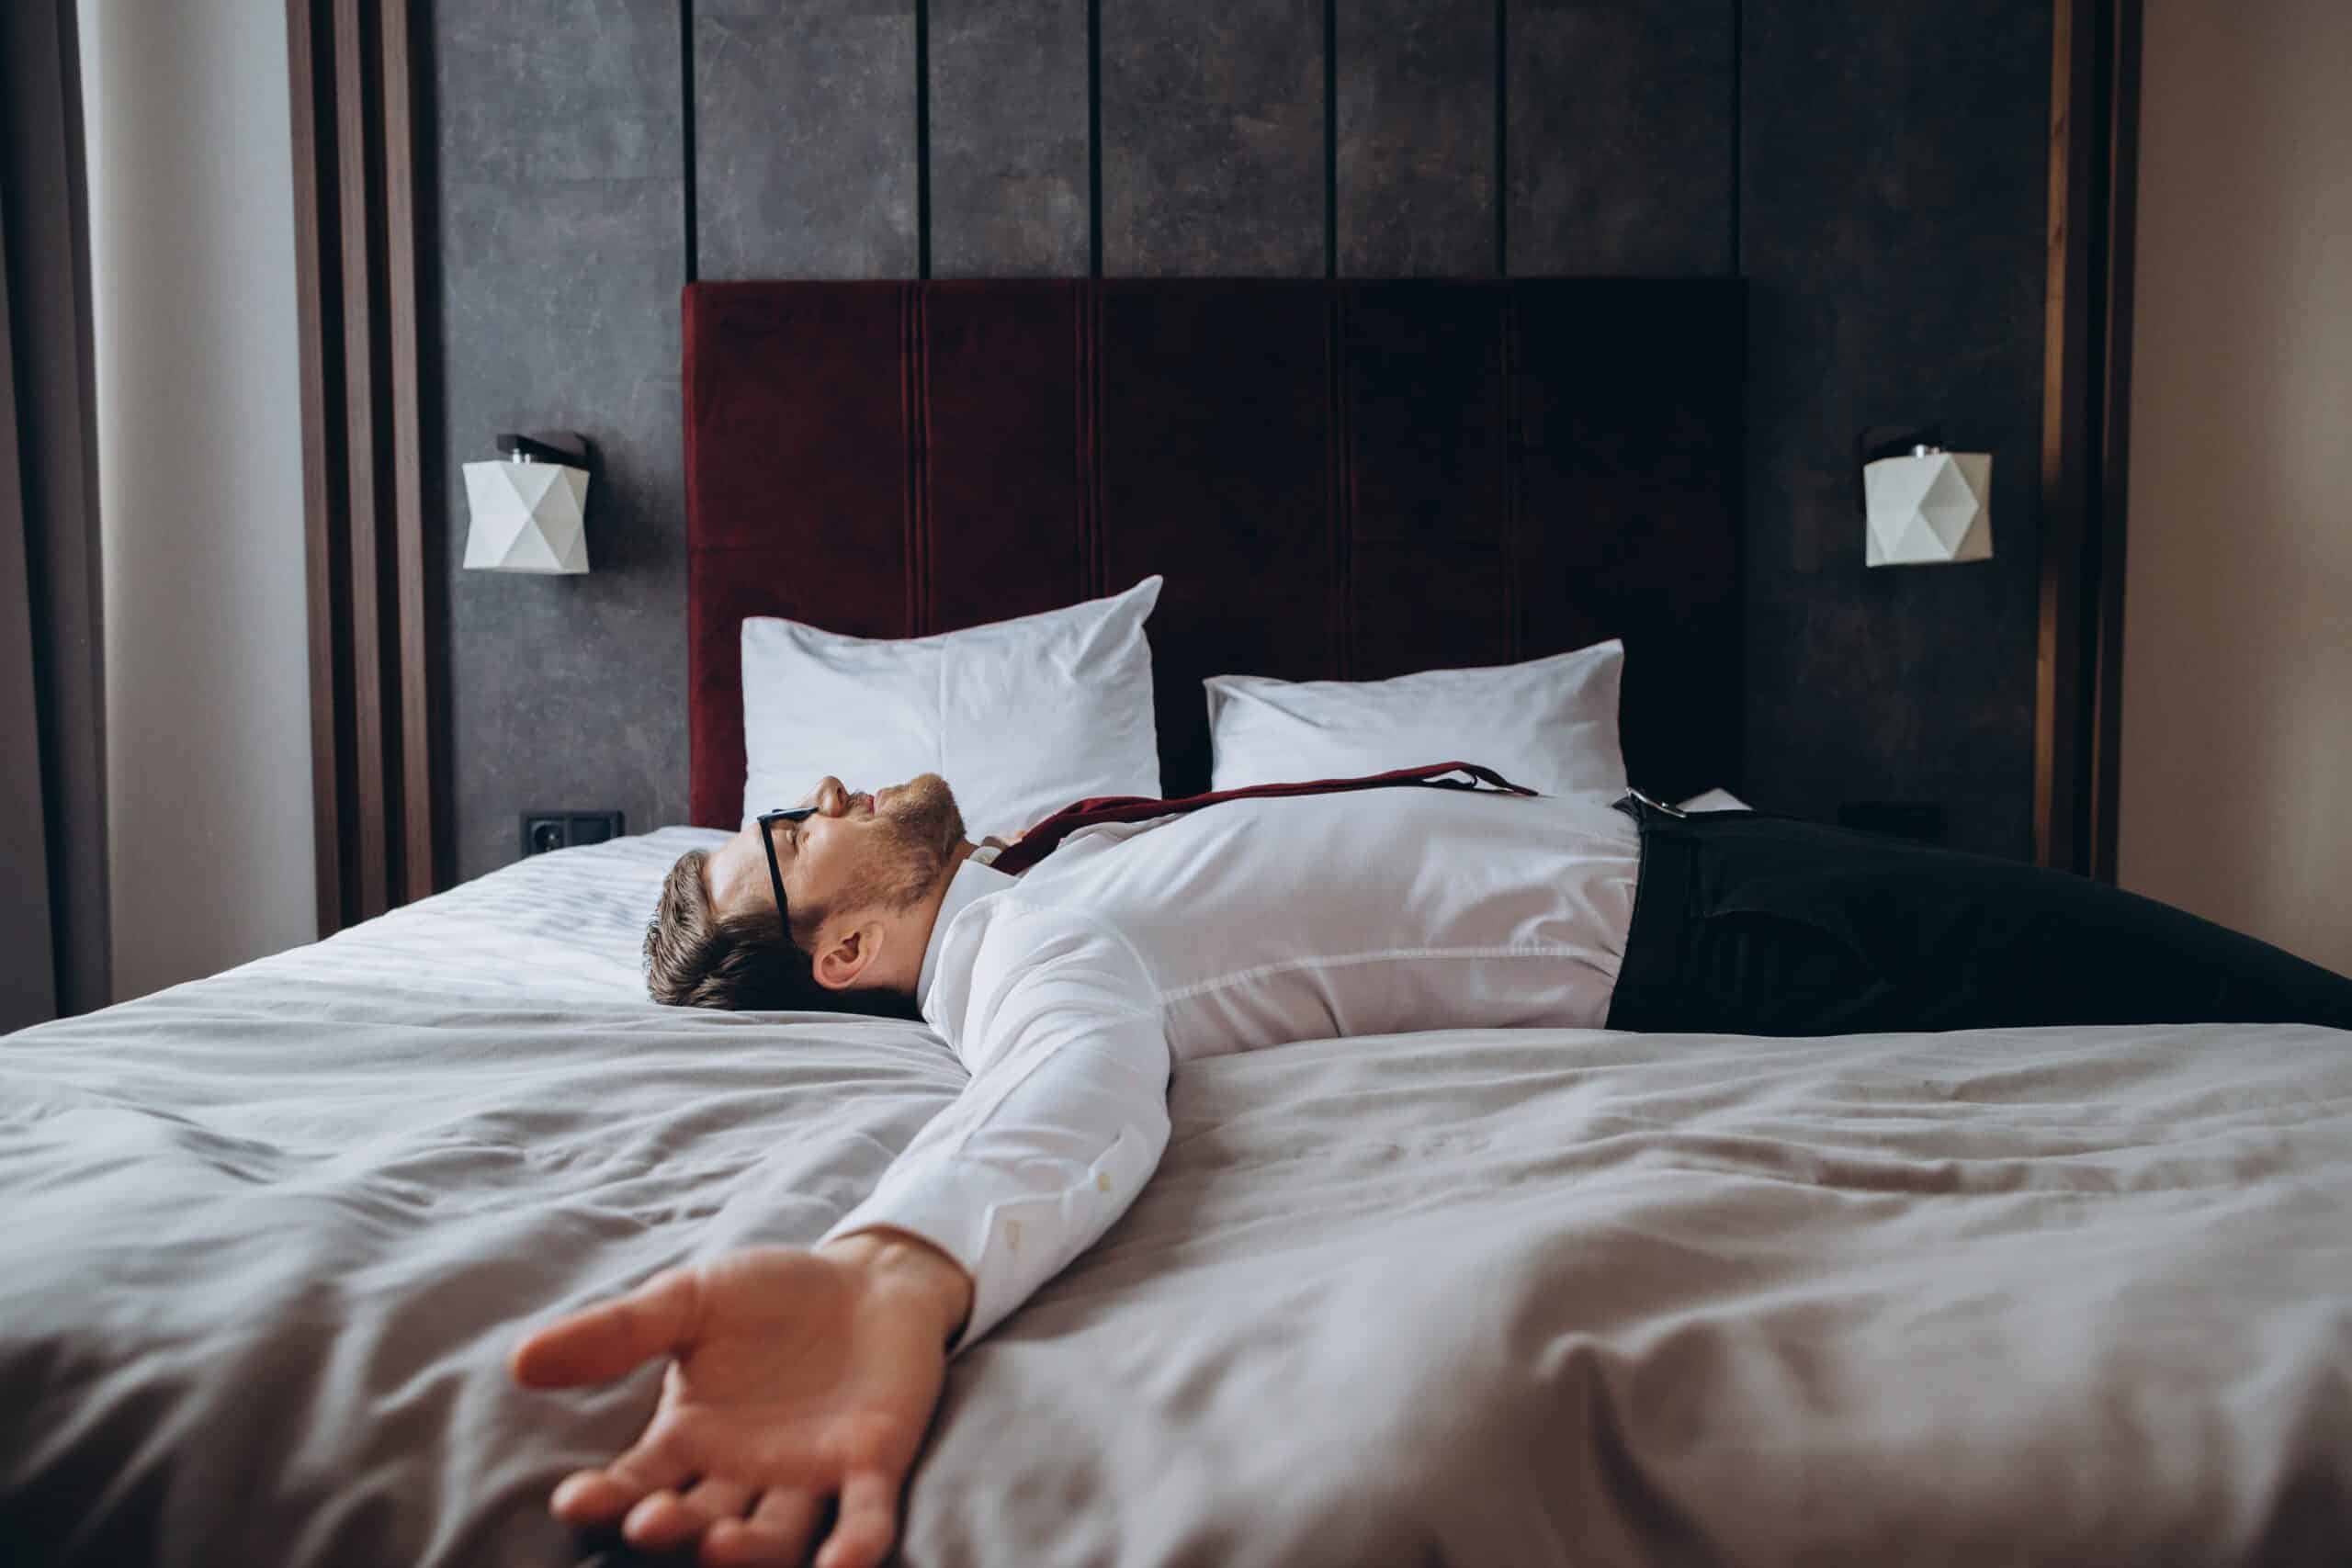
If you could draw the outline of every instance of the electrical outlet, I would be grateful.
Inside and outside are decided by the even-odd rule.
[[[521,814],[521,853],[527,856],[567,847],[603,842],[624,833],[624,814],[619,810],[595,811],[539,810]]]

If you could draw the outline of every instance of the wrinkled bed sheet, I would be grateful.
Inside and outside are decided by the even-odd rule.
[[[914,1564],[2186,1563],[2342,1562],[2352,1533],[2352,1033],[2275,1025],[2008,1031],[1785,1041],[1521,1029],[1322,1042],[1186,1065],[1172,1082],[1172,1146],[1144,1197],[1096,1247],[986,1341],[958,1358],[907,1497],[903,1560]],[[523,1325],[691,1257],[756,1240],[807,1243],[858,1200],[964,1075],[926,1030],[882,1021],[668,1010],[642,999],[636,949],[663,868],[712,833],[676,829],[531,860],[310,947],[0,1043],[0,1557],[74,1563],[571,1564],[603,1549],[544,1515],[554,1481],[625,1446],[650,1409],[657,1371],[587,1394],[528,1394],[507,1384],[502,1358]]]

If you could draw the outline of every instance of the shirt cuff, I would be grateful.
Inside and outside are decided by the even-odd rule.
[[[931,1163],[900,1178],[888,1175],[870,1197],[834,1224],[815,1244],[819,1246],[863,1228],[886,1224],[920,1235],[960,1264],[973,1280],[973,1298],[965,1328],[947,1350],[951,1359],[976,1343],[1089,1247],[1123,1213],[1148,1180],[1157,1156],[1138,1131],[1125,1128],[1087,1168],[1081,1179],[1045,1189],[1033,1178],[1024,1179],[989,1164],[952,1158]]]

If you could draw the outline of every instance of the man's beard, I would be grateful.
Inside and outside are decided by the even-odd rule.
[[[913,904],[936,886],[966,829],[960,810],[946,782],[937,774],[923,774],[892,789],[889,803],[877,813],[885,841],[877,847],[869,866],[842,896],[839,906],[845,909],[878,908],[894,913]]]

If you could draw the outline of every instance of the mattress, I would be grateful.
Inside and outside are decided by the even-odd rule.
[[[1114,1229],[997,1331],[957,1358],[903,1503],[909,1564],[2136,1563],[2339,1562],[2352,1532],[2352,1033],[2265,1025],[1996,1031],[1783,1040],[1543,1030],[1460,1031],[1304,1043],[1183,1065],[1170,1087],[1174,1134],[1159,1173]],[[658,1369],[585,1393],[514,1388],[503,1359],[524,1327],[684,1260],[753,1242],[808,1243],[859,1200],[965,1075],[928,1030],[885,1021],[671,1010],[643,998],[636,950],[663,869],[716,832],[676,829],[535,858],[309,946],[0,1043],[0,1556],[64,1563],[559,1564],[629,1555],[547,1517],[549,1487],[631,1441],[653,1404]]]

